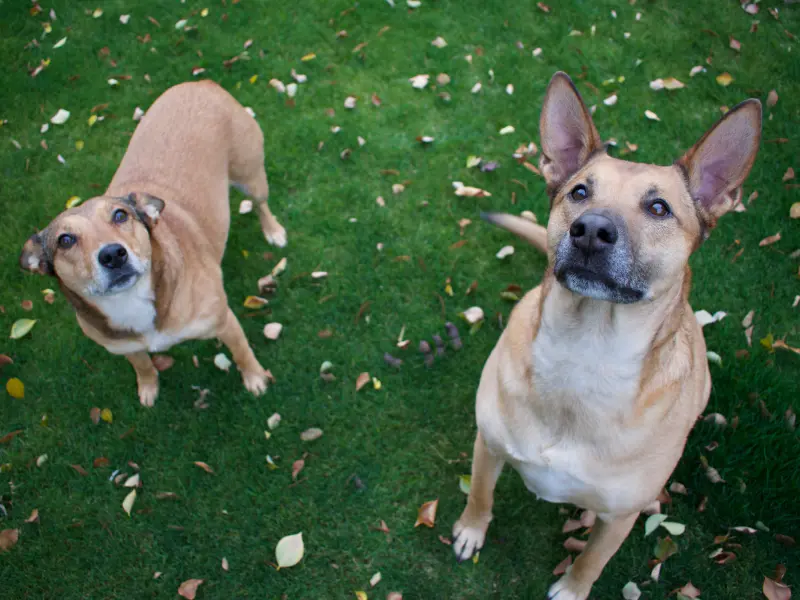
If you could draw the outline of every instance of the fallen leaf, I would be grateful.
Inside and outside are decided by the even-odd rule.
[[[286,270],[288,262],[286,256],[279,261],[271,271],[271,276],[276,277],[281,274]]]
[[[697,588],[690,582],[689,582],[677,591],[687,598],[693,599],[699,598],[701,591]]]
[[[790,214],[790,218],[795,219],[796,219],[800,218],[800,202],[796,202],[791,205],[789,213]]]
[[[101,420],[109,424],[113,422],[113,414],[111,410],[107,408],[105,408],[101,410],[100,415]]]
[[[370,382],[371,378],[369,372],[362,372],[358,377],[356,381],[356,392],[360,391],[366,384]]]
[[[291,470],[292,479],[296,481],[297,477],[304,467],[305,463],[304,459],[295,460],[292,466],[292,472]]]
[[[221,566],[224,571],[228,572],[229,570],[229,563],[227,559],[228,558],[223,557],[221,561]]]
[[[670,556],[674,554],[678,551],[677,545],[669,536],[658,541],[654,549],[654,555],[660,562],[664,562]]]
[[[403,600],[403,595],[399,592],[391,592],[387,595],[386,600]]]
[[[70,466],[80,475],[86,477],[84,476],[88,476],[87,472],[81,465],[77,464],[71,464]]]
[[[276,412],[271,415],[267,420],[267,424],[270,430],[273,430],[277,428],[281,421],[281,415]]]
[[[357,99],[355,96],[347,96],[344,101],[344,108],[347,109],[351,110],[355,108],[356,107]]]
[[[380,572],[376,572],[370,579],[370,587],[374,587],[381,581],[382,577],[381,573]]]
[[[13,364],[14,361],[8,355],[4,354],[0,354],[0,370],[5,365],[9,364]]]
[[[765,577],[762,589],[765,596],[768,600],[791,600],[791,591],[789,587],[784,584],[774,581],[772,579]]]
[[[193,464],[210,474],[215,474],[214,470],[206,463],[202,461],[194,461]]]
[[[173,357],[167,355],[157,354],[152,356],[152,361],[155,368],[160,372],[162,372],[172,367],[175,361]]]
[[[277,340],[281,333],[283,326],[282,324],[275,322],[266,324],[263,331],[265,337],[270,340]]]
[[[447,43],[443,37],[439,36],[437,36],[430,44],[438,48],[443,48],[447,46]]]
[[[479,198],[486,197],[490,197],[491,193],[482,189],[474,187],[461,185],[463,186],[456,187],[455,192],[456,196],[463,197],[475,197]]]
[[[682,524],[668,521],[663,521],[665,522],[660,523],[661,527],[665,529],[672,535],[677,536],[681,535],[685,532],[686,526]]]
[[[35,463],[37,467],[41,468],[44,463],[48,460],[48,456],[47,454],[43,454],[39,456],[38,456]]]
[[[695,316],[698,323],[703,327],[710,324],[720,321],[728,315],[723,311],[717,311],[712,316],[708,311],[704,310],[700,310],[695,312]]]
[[[734,50],[740,53],[741,49],[741,43],[737,40],[731,36],[730,38],[729,36],[729,47]]]
[[[622,589],[622,595],[625,600],[638,600],[641,596],[641,592],[636,583],[629,581]]]
[[[25,523],[29,524],[38,522],[39,520],[39,510],[35,508],[34,508],[31,513],[29,517],[25,520]]]
[[[774,89],[769,92],[767,97],[766,104],[769,107],[774,107],[777,103],[779,98],[777,93]]]
[[[367,596],[366,592],[362,591],[354,591],[357,600],[368,600],[368,596]]]
[[[51,123],[59,125],[64,124],[69,118],[71,113],[61,107],[54,116],[50,120]]]
[[[301,433],[300,437],[303,442],[313,441],[320,438],[323,434],[323,430],[319,428],[309,428]]]
[[[659,562],[652,569],[650,574],[650,578],[654,581],[658,581],[660,576],[661,568],[662,570],[663,563]]]
[[[284,537],[278,542],[275,552],[279,569],[294,566],[300,562],[304,554],[304,545],[301,532],[296,534]]]
[[[759,242],[759,246],[762,247],[770,245],[780,241],[781,237],[780,231],[775,234],[767,237],[763,239]]]
[[[788,167],[782,178],[782,181],[785,182],[794,179],[795,175],[795,173],[792,167]]]
[[[20,379],[16,378],[10,378],[6,384],[6,389],[9,395],[16,399],[24,399],[24,384]]]
[[[508,125],[499,130],[499,134],[502,135],[507,135],[515,132],[515,128],[512,125]]]
[[[413,87],[417,89],[421,89],[425,88],[428,84],[430,76],[427,74],[420,74],[413,77],[409,78],[409,82],[411,83]]]
[[[19,529],[5,529],[0,532],[0,552],[4,552],[8,551],[16,545],[18,541],[19,537]]]
[[[268,300],[262,297],[256,296],[250,296],[246,297],[245,301],[243,302],[243,306],[249,309],[259,309],[268,304]]]
[[[204,583],[204,579],[190,579],[181,583],[178,589],[178,595],[188,600],[194,600],[196,596],[197,590],[200,585]]]
[[[473,306],[464,311],[461,315],[471,326],[483,320],[484,318],[484,312],[481,308],[477,306]]]
[[[140,480],[140,473],[135,473],[124,482],[123,486],[129,488],[134,488],[138,487]]]
[[[514,247],[510,245],[506,245],[499,250],[496,254],[496,258],[501,260],[505,258],[514,254]]]
[[[137,494],[136,490],[134,489],[126,496],[122,504],[123,509],[130,518],[132,508],[136,498]]]
[[[656,121],[660,121],[660,119],[657,114],[652,111],[648,110],[646,110],[644,114],[645,114],[646,118]]]
[[[725,72],[717,76],[716,79],[717,83],[723,87],[727,87],[734,79],[729,73]]]
[[[603,102],[606,106],[613,106],[617,103],[618,99],[618,98],[617,94],[612,94],[604,99]]]
[[[93,467],[96,468],[100,468],[109,466],[110,462],[108,458],[104,457],[100,456],[102,457],[98,457],[93,460]]]
[[[776,340],[772,345],[772,349],[776,348],[790,351],[800,355],[800,348],[796,348],[789,346],[782,340]]]
[[[231,360],[223,353],[218,353],[214,358],[214,365],[219,369],[228,372],[232,364]]]
[[[669,490],[670,492],[679,494],[684,495],[688,494],[687,488],[682,484],[678,482],[674,482],[670,485]]]
[[[38,320],[26,319],[19,319],[13,323],[10,335],[10,339],[19,339],[23,337],[28,333],[29,333],[34,326]]]
[[[438,498],[435,500],[426,502],[419,507],[418,514],[414,527],[418,527],[420,525],[424,525],[432,529],[434,526],[438,504]]]

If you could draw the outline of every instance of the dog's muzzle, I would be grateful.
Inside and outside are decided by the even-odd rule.
[[[644,278],[640,277],[636,269],[625,224],[621,217],[610,211],[602,209],[590,209],[583,213],[573,222],[556,249],[554,270],[557,280],[569,290],[586,297],[618,303],[633,303],[645,298],[647,288]]]
[[[140,260],[126,249],[122,244],[115,243],[103,246],[98,252],[96,260],[98,266],[96,279],[89,291],[91,295],[110,295],[124,291],[132,287],[138,280],[144,270]]]

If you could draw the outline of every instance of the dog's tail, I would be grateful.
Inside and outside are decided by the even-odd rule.
[[[545,227],[534,223],[527,219],[505,213],[487,213],[481,212],[481,218],[490,223],[505,229],[515,234],[543,252],[547,253],[547,232]]]

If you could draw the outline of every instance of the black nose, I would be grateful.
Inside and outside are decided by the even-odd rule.
[[[126,250],[121,244],[110,244],[103,247],[99,252],[98,259],[102,266],[108,269],[117,269],[123,266],[127,261],[128,255]]]
[[[573,222],[569,231],[573,245],[589,254],[605,251],[614,245],[619,237],[617,228],[611,219],[604,215],[592,212],[586,212]]]

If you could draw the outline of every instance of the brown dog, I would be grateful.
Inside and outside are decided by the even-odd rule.
[[[489,215],[488,219],[519,234],[548,254],[549,266],[541,285],[528,293],[513,310],[507,326],[485,365],[477,394],[476,412],[479,431],[474,445],[471,490],[466,508],[454,527],[454,551],[462,561],[482,547],[492,514],[494,486],[505,462],[512,464],[535,495],[550,502],[570,503],[598,513],[588,543],[569,572],[549,589],[548,599],[584,600],[604,567],[628,535],[640,511],[656,499],[681,456],[689,432],[707,403],[711,386],[702,331],[688,303],[690,283],[689,255],[699,247],[721,215],[730,209],[755,159],[760,139],[761,104],[751,99],[731,110],[676,163],[667,167],[633,163],[608,157],[586,108],[566,74],[556,73],[548,87],[540,123],[542,150],[540,165],[552,200],[548,229],[511,215]]]
[[[238,321],[228,306],[220,268],[230,225],[229,184],[235,184],[258,201],[262,229],[268,241],[282,247],[286,242],[286,233],[267,207],[268,187],[264,166],[263,135],[257,123],[231,95],[211,81],[186,83],[172,87],[157,99],[136,129],[123,160],[105,194],[59,214],[44,230],[32,236],[25,244],[19,262],[24,269],[57,277],[64,295],[76,309],[78,323],[86,335],[113,353],[126,355],[136,371],[140,404],[152,407],[158,392],[158,374],[147,352],[163,351],[184,340],[217,337],[230,349],[248,390],[259,396],[266,388],[265,372],[254,355]]]

